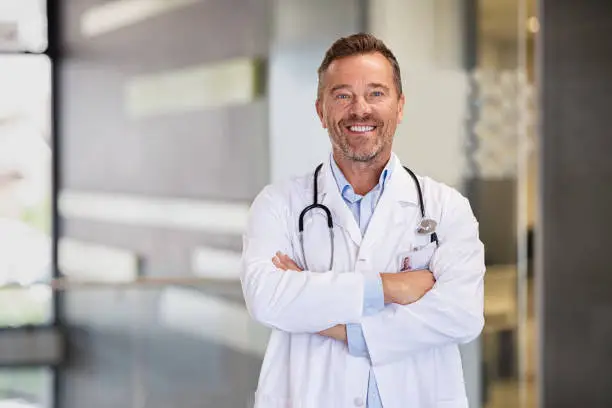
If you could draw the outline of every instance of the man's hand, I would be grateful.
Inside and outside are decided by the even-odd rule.
[[[278,268],[284,271],[291,270],[301,272],[303,271],[293,260],[286,255],[278,251],[272,259],[273,264]],[[327,337],[333,338],[337,340],[345,342],[347,341],[346,326],[343,324],[339,324],[317,333]]]
[[[346,325],[343,324],[339,324],[332,327],[317,333],[323,336],[329,337],[347,343],[347,336]]]
[[[434,275],[428,270],[418,270],[414,271],[393,273],[381,273],[385,303],[394,303],[402,305],[406,305],[417,301],[427,293],[432,288],[435,283]]]
[[[293,260],[286,255],[278,251],[272,259],[273,264],[278,268],[284,271],[290,270],[299,271],[299,272],[303,271]]]

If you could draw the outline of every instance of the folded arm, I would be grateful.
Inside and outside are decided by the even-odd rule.
[[[368,274],[364,282],[364,290],[363,315],[367,316],[380,312],[384,307],[385,303],[409,304],[421,298],[434,284],[433,274],[427,270],[411,271],[411,272]],[[367,357],[367,350],[360,323],[348,323],[346,324],[338,324],[317,333],[348,343],[349,351],[352,355]],[[296,271],[301,272],[302,270],[292,259],[279,251],[272,259],[273,264],[278,268],[284,271]]]
[[[289,332],[305,332],[316,333],[341,323],[357,322],[362,318],[364,281],[368,278],[360,273],[340,273],[333,271],[322,273],[308,271],[282,270],[273,264],[272,257],[279,251],[293,255],[289,229],[296,223],[288,218],[284,204],[288,199],[271,187],[267,187],[253,202],[250,212],[247,231],[244,237],[241,277],[242,288],[247,307],[253,318],[265,325]]]
[[[348,330],[350,326],[360,326],[357,324],[338,324],[336,325],[316,333],[328,337],[347,343],[349,341],[348,336]],[[300,272],[304,271],[290,258],[279,251],[272,259],[273,264],[278,268],[284,271],[291,270]],[[367,282],[365,285],[366,291],[364,303],[364,309],[368,302],[368,287],[372,287],[371,282],[368,286]]]
[[[394,303],[398,305],[405,305],[416,302],[426,294],[433,286],[435,282],[432,273],[428,270],[416,270],[416,271],[389,273],[381,273],[379,282],[368,282],[365,287],[364,295],[365,299],[381,297],[380,307],[375,310],[364,312],[364,316],[369,316],[374,315],[380,312],[384,309],[384,305]],[[349,353],[355,356],[369,358],[369,355],[366,342],[361,324],[350,323],[346,325],[346,340],[348,344]]]
[[[283,198],[268,187],[254,200],[250,213],[247,231],[244,237],[241,277],[243,292],[247,307],[251,315],[262,324],[288,332],[320,333],[343,341],[347,341],[347,324],[354,325],[349,332],[356,333],[358,324],[364,316],[372,315],[383,309],[385,303],[407,304],[421,298],[433,285],[433,277],[429,271],[421,271],[392,274],[373,272],[368,274],[358,273],[340,273],[333,271],[322,273],[304,271],[288,257],[280,253],[293,253],[288,229],[293,223],[284,216],[280,204]]]
[[[483,308],[484,248],[478,236],[478,224],[473,215],[468,202],[462,197],[453,201],[454,207],[449,209],[446,215],[443,233],[439,234],[441,243],[430,261],[429,268],[434,275],[436,282],[432,289],[416,302],[405,305],[391,304],[386,306],[382,312],[372,316],[365,316],[361,321],[364,336],[372,364],[377,365],[398,361],[414,353],[427,348],[471,341],[479,335],[484,325]]]

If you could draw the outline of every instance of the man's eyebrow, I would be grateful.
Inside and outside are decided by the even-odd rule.
[[[391,89],[387,86],[381,83],[369,83],[367,88],[380,88],[386,91],[387,93]],[[330,90],[331,93],[343,89],[352,89],[351,85],[345,84],[340,84],[333,86]]]
[[[388,92],[390,89],[389,87],[383,84],[379,83],[372,83],[368,84],[368,87],[373,88],[381,88]]]
[[[350,85],[346,84],[340,84],[333,86],[330,90],[332,93],[338,90],[343,89],[350,89],[351,87]]]

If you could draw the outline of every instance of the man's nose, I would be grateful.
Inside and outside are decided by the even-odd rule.
[[[362,117],[371,113],[371,108],[363,96],[358,96],[360,97],[355,97],[351,106],[351,114],[359,116],[363,116]]]

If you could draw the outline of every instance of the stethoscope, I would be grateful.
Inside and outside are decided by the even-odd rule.
[[[327,206],[318,203],[318,176],[323,164],[319,164],[315,170],[314,174],[313,203],[303,209],[299,216],[298,225],[299,237],[301,249],[304,259],[306,270],[310,270],[309,269],[304,250],[303,236],[304,224],[304,216],[310,211],[317,208],[325,211],[330,236],[331,248],[331,256],[329,270],[333,268],[334,254],[334,240],[333,221],[331,212]],[[420,210],[422,219],[417,229],[417,234],[422,235],[430,235],[430,242],[435,242],[439,246],[438,238],[436,232],[437,221],[425,217],[425,209],[421,186],[415,174],[408,168],[404,166],[404,169],[409,173],[416,185],[418,194]]]

